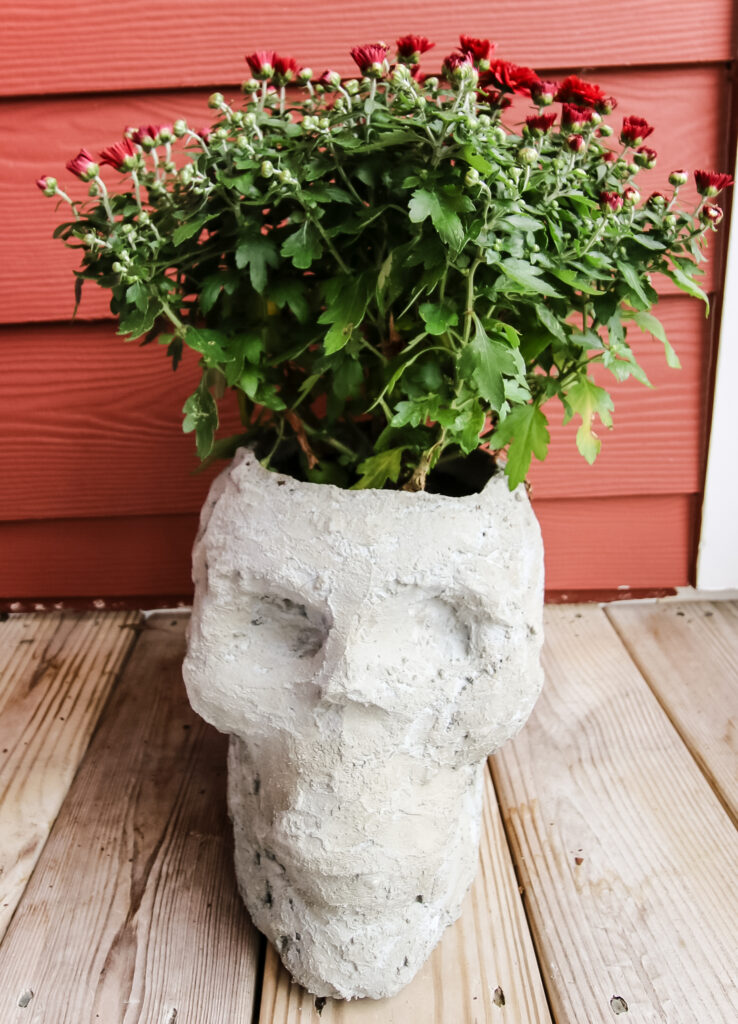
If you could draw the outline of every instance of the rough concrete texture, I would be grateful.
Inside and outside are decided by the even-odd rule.
[[[539,529],[523,488],[511,494],[503,477],[493,477],[482,493],[461,497],[379,490],[352,491],[301,482],[264,470],[249,450],[242,450],[211,487],[194,550],[195,599],[184,671],[191,703],[204,718],[229,735],[229,810],[234,823],[237,877],[242,896],[257,926],[271,939],[293,977],[315,995],[346,998],[391,996],[410,981],[459,911],[476,870],[481,814],[481,783],[486,757],[524,725],[541,687],[542,549]]]

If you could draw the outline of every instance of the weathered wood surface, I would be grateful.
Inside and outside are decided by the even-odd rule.
[[[0,1019],[9,1024],[174,1024],[219,1024],[252,1021],[258,941],[237,893],[231,864],[230,833],[225,812],[225,739],[196,718],[187,703],[180,675],[185,617],[166,615],[149,619],[110,702],[0,949]]]
[[[124,125],[170,121],[181,115],[195,127],[211,122],[207,104],[208,88],[196,93],[123,94],[100,97],[65,97],[5,102],[0,107],[0,133],[14,140],[0,155],[0,214],[7,239],[4,272],[0,281],[0,323],[69,320],[74,308],[72,271],[79,266],[79,255],[51,237],[55,226],[65,217],[66,203],[59,207],[36,189],[34,181],[44,174],[53,174],[74,198],[85,198],[87,188],[64,169],[66,163],[83,145],[95,152],[120,137]],[[726,162],[728,78],[724,66],[692,66],[680,68],[638,69],[597,72],[597,80],[620,101],[610,120],[617,129],[624,115],[639,114],[656,127],[648,143],[660,153],[656,168],[638,173],[638,184],[644,198],[653,190],[670,191],[667,174],[676,167],[729,169]],[[109,316],[109,294],[88,281],[85,287],[78,315],[86,320]],[[721,277],[721,266],[712,258],[702,285],[710,291],[716,288]],[[654,285],[668,295],[678,290],[668,279],[656,275]],[[693,206],[696,194],[692,181],[681,192],[688,206]],[[522,100],[508,120],[511,125],[519,124],[526,107]],[[116,173],[106,168],[105,175],[114,182]]]
[[[4,70],[2,89],[4,95],[78,91],[82,92],[214,83],[239,82],[244,76],[243,53],[264,48],[290,53],[320,73],[326,65],[351,74],[350,47],[383,38],[390,42],[409,31],[421,32],[435,40],[441,56],[457,45],[459,31],[497,39],[499,55],[520,63],[545,67],[674,63],[731,60],[732,8],[730,0],[713,0],[707,5],[688,0],[614,0],[584,14],[576,0],[559,0],[554,10],[548,0],[499,0],[492,9],[486,0],[468,0],[451,8],[442,0],[413,0],[400,6],[391,0],[378,0],[372,5],[346,0],[338,8],[328,0],[291,0],[257,6],[226,0],[213,7],[200,0],[162,0],[153,7],[142,0],[119,0],[117,4],[93,5],[84,0],[59,5],[55,0],[36,0],[30,3],[6,0],[1,52]]]
[[[733,882],[738,855],[738,837],[721,804],[622,645],[603,610],[593,606],[548,608],[545,662],[547,682],[537,708],[523,732],[493,759],[493,773],[521,882],[555,1020],[573,1024],[607,1021],[627,1007],[631,1019],[644,1024],[730,1023],[738,1018],[738,987],[736,983],[738,900]]]
[[[46,616],[22,615],[0,624],[0,940],[5,932],[85,752],[102,708],[135,639],[138,612],[120,612],[102,616],[98,614],[53,613]]]
[[[258,1024],[405,1024],[419,1020],[426,1024],[494,1024],[503,1019],[510,1024],[543,1024],[551,1019],[491,779],[487,774],[479,872],[464,905],[461,918],[443,934],[443,938],[414,980],[393,999],[359,1001],[318,1000],[292,981],[271,946],[267,951]]]
[[[738,603],[722,601],[610,606],[606,611],[621,640],[734,821],[738,825]]]
[[[154,595],[184,596],[191,593],[191,549],[197,529],[197,514],[189,513],[180,515],[138,516],[8,522],[0,523],[0,592],[10,599],[76,597],[137,596]],[[689,578],[696,497],[688,494],[580,499],[539,499],[534,495],[534,508],[541,524],[546,552],[546,588],[555,591],[578,591],[598,588],[626,590],[687,585]]]

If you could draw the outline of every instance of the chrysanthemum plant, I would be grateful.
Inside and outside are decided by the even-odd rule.
[[[175,369],[186,346],[200,355],[201,384],[184,402],[184,431],[194,431],[199,455],[208,461],[251,443],[265,463],[310,480],[343,486],[424,488],[444,465],[478,450],[505,451],[510,487],[525,479],[533,455],[542,460],[548,448],[547,403],[559,399],[566,420],[579,417],[576,445],[590,463],[600,449],[594,419],[611,426],[612,397],[589,373],[600,362],[617,378],[649,382],[627,338],[631,323],[663,343],[669,365],[679,362],[651,308],[658,298],[651,277],[663,273],[689,294],[708,302],[695,280],[706,239],[723,215],[710,199],[732,181],[722,173],[695,171],[699,206],[685,211],[678,198],[688,172],[671,172],[671,193],[641,199],[635,182],[640,169],[653,167],[657,154],[644,143],[654,129],[641,117],[626,115],[618,132],[604,121],[617,104],[597,86],[571,75],[559,83],[543,81],[530,69],[492,58],[493,43],[461,36],[460,49],[446,58],[439,76],[420,73],[420,56],[433,45],[420,36],[400,38],[393,66],[384,43],[352,50],[361,76],[347,81],[331,70],[319,75],[269,51],[252,54],[240,109],[213,93],[214,126],[196,131],[181,121],[130,129],[96,159],[84,149],[67,168],[89,184],[90,201],[71,201],[51,176],[37,182],[46,194],[68,200],[75,216],[55,232],[83,253],[76,294],[87,279],[109,289],[122,336],[165,345]],[[236,392],[243,427],[236,436],[216,440],[219,402],[230,388]],[[514,94],[527,95],[537,109],[516,126],[504,112]],[[104,182],[100,165],[109,165],[114,181]]]

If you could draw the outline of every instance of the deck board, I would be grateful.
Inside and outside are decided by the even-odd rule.
[[[90,740],[101,710],[135,637],[135,628],[140,616],[134,612],[119,612],[107,615],[81,614],[20,615],[0,624],[0,939],[4,934]]]
[[[487,773],[479,872],[458,921],[445,932],[441,941],[413,981],[396,996],[382,1001],[362,1000],[347,1002],[329,999],[318,1002],[301,987],[293,983],[271,947],[267,950],[259,1024],[408,1024],[417,1020],[427,1024],[467,1023],[484,1024],[543,1024],[551,1019],[490,776]],[[504,1018],[499,1014],[504,997]]]
[[[0,949],[0,1019],[3,1023],[86,1024],[219,1024],[251,1021],[259,941],[236,892],[225,807],[225,738],[200,721],[188,706],[180,674],[186,616],[168,614],[149,619],[110,702]],[[34,993],[26,1009],[18,1006],[27,992]]]
[[[645,1023],[692,1024],[697,1021],[726,1024],[738,1019],[736,900],[725,880],[733,877],[738,859],[738,836],[714,793],[635,666],[603,611],[594,606],[548,608],[545,665],[548,683],[526,729],[494,758],[493,773],[521,879],[555,1018],[567,1024],[607,1021],[626,1004],[632,1019]]]
[[[621,640],[730,814],[738,825],[738,602],[719,602],[687,602],[645,605],[614,605],[606,610]]]

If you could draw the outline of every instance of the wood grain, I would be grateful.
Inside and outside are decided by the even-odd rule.
[[[29,521],[0,523],[0,590],[8,599],[80,597],[100,598],[138,595],[140,607],[146,607],[146,595],[190,595],[190,553],[198,522],[195,514]],[[654,496],[534,501],[546,548],[546,586],[564,600],[566,591],[674,587],[690,583],[692,539],[696,509],[693,495],[661,495]]]
[[[140,617],[137,612],[118,612],[102,616],[98,614],[53,613],[46,616],[20,615],[0,624],[0,941],[9,924],[97,724],[98,718],[135,638],[135,627]]]
[[[389,0],[367,5],[359,0],[343,0],[339,10],[328,0],[283,0],[278,4],[250,5],[224,0],[215,7],[200,0],[160,0],[154,7],[143,0],[123,0],[111,5],[78,0],[60,5],[54,0],[37,0],[28,4],[10,0],[5,4],[2,42],[3,94],[112,90],[217,83],[238,83],[244,76],[243,53],[263,48],[291,53],[320,73],[326,65],[351,74],[350,47],[382,37],[389,41],[411,30],[436,39],[440,56],[457,46],[459,32],[491,36],[503,57],[528,65],[551,67],[731,60],[731,0],[699,4],[687,0],[617,0],[597,4],[583,23],[581,6],[572,0],[560,0],[554,11],[547,0],[498,0],[493,9],[485,0],[467,0],[451,8],[442,0],[413,0],[400,6]]]
[[[174,1021],[208,1024],[251,1020],[258,941],[235,889],[224,795],[226,739],[195,717],[186,700],[180,676],[185,616],[150,618],[111,700],[0,950],[0,1016],[10,1024],[32,1020],[52,1024],[170,1024]],[[28,1009],[18,1008],[20,992],[34,993]]]
[[[738,826],[738,603],[723,601],[611,606],[605,610],[621,640],[734,821]]]
[[[33,182],[44,174],[54,174],[73,197],[84,198],[87,188],[64,170],[65,163],[84,145],[95,152],[118,138],[126,124],[165,122],[184,115],[194,126],[209,122],[207,89],[195,93],[171,92],[90,97],[62,97],[4,102],[0,107],[0,134],[14,140],[0,155],[0,217],[6,229],[5,271],[0,280],[0,323],[69,319],[74,307],[72,270],[79,266],[78,254],[51,237],[54,227],[64,218],[66,206],[60,207],[40,193]],[[619,98],[619,107],[610,120],[618,128],[623,115],[637,113],[657,127],[649,142],[660,153],[656,169],[639,173],[638,182],[644,198],[653,190],[668,190],[668,174],[675,167],[728,169],[726,152],[728,79],[724,66],[691,66],[675,68],[643,69],[597,72],[604,89]],[[109,316],[109,296],[96,286],[87,283],[78,314],[85,320]],[[721,278],[721,268],[715,260],[715,246],[711,246],[713,257],[708,265],[704,285],[711,291]],[[658,276],[653,281],[666,294],[674,294],[677,288],[667,279]],[[696,195],[691,181],[682,194],[690,209]],[[509,118],[511,126],[519,122],[527,109],[523,103]],[[105,170],[111,183],[116,172]]]
[[[191,352],[174,374],[161,346],[140,347],[117,338],[111,325],[0,328],[0,354],[5,370],[0,381],[0,428],[5,439],[0,454],[0,474],[8,483],[0,493],[0,519],[96,517],[197,512],[213,477],[222,466],[198,475],[193,436],[181,434],[182,404],[200,380],[196,356]],[[536,497],[542,498],[698,492],[701,482],[710,329],[697,302],[683,297],[663,299],[657,310],[682,360],[682,371],[667,368],[660,343],[633,328],[633,344],[655,388],[650,390],[633,381],[619,384],[607,373],[600,374],[601,382],[611,387],[615,404],[614,431],[596,427],[604,445],[593,467],[581,458],[574,443],[578,421],[564,426],[560,403],[550,403],[552,445],[546,463],[533,462],[531,477]],[[235,404],[230,395],[224,406],[222,434],[240,431]]]
[[[547,608],[545,664],[547,682],[536,710],[522,733],[493,759],[493,772],[513,854],[519,870],[554,1017],[569,1024],[609,1021],[623,999],[631,1019],[646,1023],[733,1022],[738,1014],[736,915],[738,911],[735,888],[730,886],[738,856],[738,837],[717,798],[625,650],[603,611],[595,606],[565,607]]]
[[[398,1024],[419,1020],[427,1024],[447,1024],[452,1021],[467,1024],[494,1024],[501,1020],[501,1002],[504,997],[504,1020],[510,1024],[543,1024],[551,1020],[490,776],[486,772],[484,813],[479,872],[458,921],[445,932],[440,943],[411,983],[393,998],[376,1001],[367,999],[350,1002],[329,999],[318,1001],[290,978],[272,947],[268,947],[263,981],[259,1024]]]

